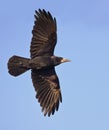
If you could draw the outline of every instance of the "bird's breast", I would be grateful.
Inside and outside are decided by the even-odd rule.
[[[46,68],[53,66],[53,64],[51,58],[47,56],[40,56],[38,57],[37,57],[33,59],[32,58],[29,62],[29,65],[31,69],[39,69],[37,70],[41,69]]]

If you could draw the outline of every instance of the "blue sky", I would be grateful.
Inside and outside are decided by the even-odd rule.
[[[8,1],[4,0],[5,1],[0,2],[0,42],[1,46],[0,51],[1,59],[0,70],[1,74],[0,101],[0,129],[3,130],[37,130],[35,129],[42,130],[46,129],[48,130],[52,129],[63,130],[109,130],[109,6],[108,8],[109,2],[108,0],[75,0],[60,1],[42,0],[33,0],[29,1],[25,0],[21,1],[22,0],[16,1],[12,0]],[[72,63],[66,63],[56,67],[56,70],[60,80],[62,94],[63,98],[63,102],[60,106],[59,111],[54,114],[56,115],[49,117],[44,117],[39,104],[35,98],[35,92],[31,80],[30,71],[18,77],[13,77],[8,74],[7,66],[7,62],[10,57],[15,54],[20,56],[29,57],[29,49],[32,35],[31,31],[33,27],[34,19],[34,10],[38,9],[43,8],[51,12],[53,16],[55,16],[57,20],[58,32],[58,43],[55,49],[55,55],[62,56],[71,59]]]

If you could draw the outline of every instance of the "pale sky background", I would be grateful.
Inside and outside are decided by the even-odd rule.
[[[109,0],[53,0],[22,0],[11,0],[7,1],[3,0],[0,3],[0,57],[0,75],[1,84],[0,91],[0,130],[109,130]],[[57,20],[58,32],[58,43],[55,49],[55,55],[62,56],[71,59],[72,63],[66,63],[56,67],[56,70],[60,80],[61,88],[63,98],[63,102],[64,103],[60,104],[59,111],[54,114],[56,115],[49,117],[44,117],[39,104],[35,98],[35,92],[32,84],[31,79],[30,71],[20,76],[15,78],[8,74],[7,65],[8,59],[13,55],[18,55],[26,57],[30,56],[29,49],[32,35],[31,31],[33,27],[34,19],[34,11],[39,8],[44,9],[51,12],[53,16],[55,16]]]

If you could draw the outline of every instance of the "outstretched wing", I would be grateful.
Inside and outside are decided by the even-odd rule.
[[[49,117],[52,113],[53,115],[56,109],[57,112],[59,105],[59,103],[62,102],[62,98],[59,84],[59,81],[54,69],[55,68],[50,68],[52,69],[47,69],[36,71],[38,70],[32,70],[32,78],[33,84],[37,93],[36,97],[38,100],[42,108],[42,111],[44,111],[44,115],[48,114]]]
[[[52,17],[52,16],[48,11],[47,13],[44,9],[42,10],[39,9],[39,11],[35,11],[36,15],[35,13],[35,24],[32,31],[33,36],[32,38],[30,50],[31,56],[31,58],[33,58],[37,56],[49,56],[53,55],[54,49],[55,46],[57,41],[57,37],[56,30],[57,30],[56,25],[56,19]]]

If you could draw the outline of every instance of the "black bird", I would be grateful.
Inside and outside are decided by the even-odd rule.
[[[56,66],[64,62],[69,62],[69,60],[61,57],[54,56],[54,50],[57,40],[57,30],[56,19],[51,16],[50,12],[46,12],[43,8],[43,10],[39,9],[38,11],[35,11],[35,20],[33,28],[32,33],[33,34],[31,42],[30,51],[31,59],[18,56],[13,56],[9,59],[8,64],[8,71],[11,75],[16,76],[18,76],[26,71],[31,69],[31,76],[34,88],[35,88],[36,92],[37,92],[36,97],[42,108],[42,111],[44,111],[44,115],[48,114],[48,116],[53,115],[56,109],[57,112],[59,105],[59,103],[62,102],[62,99],[60,87],[59,80],[55,71],[55,66]]]

